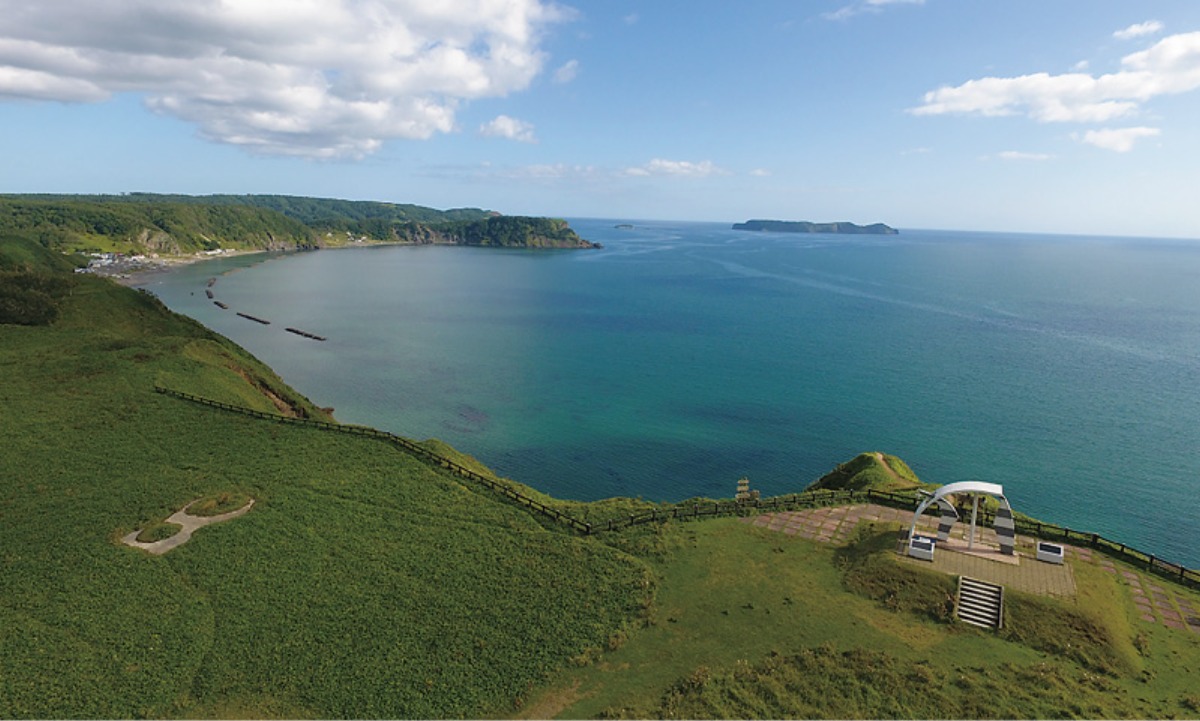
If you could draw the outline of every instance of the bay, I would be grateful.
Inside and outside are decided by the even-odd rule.
[[[731,496],[742,475],[766,495],[794,492],[860,451],[879,450],[903,457],[924,480],[943,483],[974,478],[1002,484],[1016,511],[1105,535],[1190,566],[1200,565],[1199,447],[1200,436],[1200,244],[1187,241],[908,230],[897,236],[761,234],[714,224],[575,219],[571,225],[604,250],[566,251],[387,246],[214,260],[182,268],[146,284],[169,305],[236,341],[276,369],[285,380],[346,422],[367,424],[415,438],[439,437],[508,476],[557,496],[588,500],[617,495],[662,500]],[[231,310],[216,308],[202,292],[209,277],[219,278],[212,290]],[[283,331],[289,325],[329,338],[322,344]],[[262,327],[233,315],[237,309],[273,321]]]

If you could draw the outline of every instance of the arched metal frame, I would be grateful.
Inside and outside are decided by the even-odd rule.
[[[1000,546],[1001,553],[1005,555],[1014,555],[1015,529],[1010,505],[1003,494],[1002,485],[978,481],[963,481],[942,486],[934,493],[923,500],[917,507],[910,527],[909,538],[913,538],[919,518],[928,507],[936,503],[942,511],[938,529],[938,539],[942,541],[948,540],[951,527],[960,519],[957,511],[945,496],[957,494],[969,494],[975,496],[977,505],[979,495],[989,495],[998,499],[1000,505],[995,516],[994,527]],[[973,540],[975,528],[975,516],[973,512],[971,523],[971,536]]]

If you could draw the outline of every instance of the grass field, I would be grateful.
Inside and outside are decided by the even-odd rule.
[[[1115,577],[1085,564],[1078,564],[1079,598],[1064,602],[1010,592],[1005,633],[987,632],[941,618],[954,578],[900,566],[892,555],[894,533],[863,529],[855,545],[842,549],[725,519],[672,525],[663,531],[663,552],[654,563],[662,578],[649,626],[587,667],[566,670],[530,699],[530,717],[819,718],[1192,718],[1199,711],[1195,680],[1200,674],[1200,635],[1139,621],[1126,586]]]
[[[324,418],[323,412],[234,344],[163,308],[154,298],[99,279],[80,277],[57,303],[58,318],[49,326],[0,325],[0,716],[5,717],[753,717],[1194,717],[1200,713],[1200,635],[1141,621],[1124,577],[1076,562],[1077,599],[1058,601],[1011,593],[1005,632],[988,634],[946,619],[953,579],[895,562],[890,529],[863,527],[851,545],[840,548],[754,527],[733,518],[640,527],[584,539],[376,440],[244,417],[155,394],[155,383],[268,412]],[[196,513],[229,511],[251,497],[256,505],[244,516],[200,529],[187,543],[159,557],[123,545],[121,536],[156,524],[197,498]],[[646,506],[630,498],[583,504],[546,499],[583,516],[598,518]],[[849,478],[896,479],[860,458],[843,466]],[[35,248],[0,244],[0,258],[45,263]],[[483,465],[434,440],[429,446],[485,473]],[[889,467],[914,483],[903,463],[889,458]],[[1176,590],[1199,607],[1200,594]]]
[[[635,623],[652,589],[646,564],[607,545],[546,530],[523,511],[503,503],[378,441],[247,419],[154,394],[155,382],[274,413],[278,406],[260,390],[265,385],[299,413],[320,418],[321,412],[234,344],[164,309],[152,297],[84,276],[62,302],[60,319],[48,327],[0,325],[0,530],[0,715],[7,717],[89,717],[180,716],[455,717],[507,712],[534,682]],[[162,520],[195,498],[236,499],[256,498],[255,508],[242,518],[200,529],[189,542],[158,558],[119,544],[121,535]]]

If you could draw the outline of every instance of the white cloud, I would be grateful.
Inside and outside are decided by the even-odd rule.
[[[943,87],[925,94],[923,104],[908,111],[915,115],[974,114],[989,116],[1025,115],[1040,122],[1104,122],[1135,114],[1141,103],[1159,95],[1184,93],[1200,88],[1200,31],[1165,37],[1149,49],[1124,56],[1119,72],[1097,76],[1081,73],[1054,75],[1039,73],[1007,78],[989,77],[968,81],[956,87]]]
[[[603,185],[619,175],[612,170],[588,165],[575,165],[562,163],[515,166],[494,166],[488,162],[469,165],[443,165],[425,166],[419,172],[424,176],[461,182],[514,182],[540,184],[548,186],[579,185]]]
[[[1124,40],[1155,34],[1163,30],[1164,24],[1156,20],[1152,20],[1133,25],[1113,33],[1113,38]]]
[[[832,12],[823,13],[822,17],[828,20],[842,21],[863,13],[877,13],[883,11],[887,6],[896,5],[923,5],[925,0],[860,0]]]
[[[624,21],[626,25],[633,25],[637,23],[640,19],[638,13],[632,13],[623,17],[623,21]]]
[[[75,0],[37,0],[0,13],[0,97],[94,103],[124,92],[143,94],[148,108],[196,124],[202,137],[261,153],[326,158],[365,156],[392,138],[421,139],[454,130],[456,111],[467,101],[522,91],[542,69],[545,57],[539,45],[542,32],[552,23],[569,18],[571,13],[543,0],[440,0],[436,3],[395,0],[133,0],[82,3]]]
[[[533,125],[524,121],[505,115],[500,115],[490,121],[482,125],[479,129],[480,134],[489,137],[498,137],[528,143],[537,143]]]
[[[757,168],[750,171],[749,175],[756,177],[767,177],[772,175],[771,171],[767,169],[761,168]]]
[[[549,180],[586,180],[595,178],[599,173],[594,166],[574,165],[558,163],[522,166],[502,171],[501,176],[512,179],[544,181]]]
[[[1160,136],[1161,132],[1159,128],[1145,127],[1128,127],[1130,128],[1090,130],[1084,133],[1080,140],[1085,143],[1116,152],[1124,153],[1132,150],[1134,143],[1140,138]]]
[[[1051,159],[1053,156],[1048,154],[1027,152],[1021,151],[1008,150],[997,153],[996,157],[1002,160],[1019,161],[1043,161]]]
[[[579,62],[575,58],[565,63],[556,70],[553,77],[555,83],[562,84],[570,83],[577,77],[579,70]]]
[[[1081,72],[1088,70],[1090,66],[1090,63],[1087,59],[1076,62],[1072,67],[1072,71]]]
[[[654,176],[705,177],[715,175],[727,173],[707,160],[696,163],[688,161],[675,161],[656,158],[643,165],[628,168],[624,170],[624,175],[641,177]]]

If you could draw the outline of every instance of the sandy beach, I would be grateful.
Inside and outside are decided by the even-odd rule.
[[[108,265],[94,267],[86,272],[99,276],[106,277],[128,287],[141,287],[149,284],[158,276],[191,264],[217,259],[258,253],[277,252],[265,250],[245,250],[225,249],[221,253],[213,254],[200,253],[180,256],[149,256],[136,258],[125,258]]]

